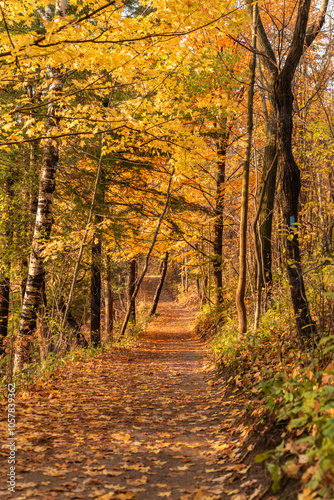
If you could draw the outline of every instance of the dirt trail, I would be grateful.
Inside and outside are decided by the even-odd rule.
[[[165,295],[165,301],[158,306],[159,314],[150,325],[146,336],[133,346],[116,352],[106,351],[100,357],[75,363],[62,371],[52,385],[17,400],[18,426],[17,478],[15,498],[70,499],[121,499],[156,500],[160,498],[180,499],[233,499],[238,500],[258,498],[255,486],[243,493],[232,483],[234,471],[248,472],[243,463],[239,439],[233,436],[236,413],[226,415],[228,410],[222,402],[219,390],[209,379],[213,373],[205,347],[194,335],[191,328],[194,318],[193,312],[175,303],[166,301],[169,297]],[[2,448],[2,472],[7,470],[6,459],[8,452]],[[7,497],[7,490],[1,489],[0,496]]]

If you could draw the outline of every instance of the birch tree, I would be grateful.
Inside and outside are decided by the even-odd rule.
[[[37,211],[29,262],[28,275],[23,299],[21,315],[16,342],[14,361],[14,373],[23,368],[24,364],[30,361],[31,342],[36,328],[37,314],[38,308],[43,299],[45,287],[45,273],[44,262],[42,254],[43,244],[49,239],[53,221],[52,217],[53,199],[56,177],[56,173],[59,157],[59,141],[51,137],[44,142],[39,187]],[[62,93],[67,74],[61,67],[50,67],[49,72],[50,84],[48,89],[49,101],[45,129],[46,135],[52,136],[59,124],[60,118],[60,108],[56,101]],[[55,18],[66,16],[67,0],[60,0],[56,3]],[[46,12],[45,19],[50,15]]]

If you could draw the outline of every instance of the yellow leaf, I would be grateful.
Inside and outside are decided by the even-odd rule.
[[[289,461],[284,465],[283,470],[288,477],[292,478],[296,478],[298,475],[300,467],[299,465],[292,461]]]
[[[122,474],[122,471],[108,470],[106,469],[101,472],[105,475],[114,476],[114,477],[119,476]]]
[[[198,491],[193,500],[214,500],[215,498],[214,496],[204,491]]]
[[[305,489],[304,489],[302,493],[298,494],[298,500],[320,500],[320,497],[318,497],[317,493],[307,488]]]

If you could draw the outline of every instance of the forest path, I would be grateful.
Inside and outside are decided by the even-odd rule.
[[[238,406],[222,400],[223,387],[210,379],[214,374],[205,346],[192,332],[194,313],[174,302],[163,301],[158,305],[159,314],[150,324],[146,335],[134,345],[115,351],[106,351],[98,357],[73,362],[62,369],[50,383],[17,400],[18,439],[15,498],[70,499],[121,499],[156,500],[163,498],[182,500],[219,499],[248,500],[263,497],[254,481],[232,483],[234,479],[247,472],[248,468],[242,463],[245,450],[241,448],[240,431],[236,433],[235,424],[239,411]],[[7,497],[6,485],[2,483],[1,497]],[[2,460],[9,452],[2,449]]]

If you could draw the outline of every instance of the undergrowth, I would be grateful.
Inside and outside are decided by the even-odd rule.
[[[276,448],[258,456],[256,461],[264,463],[272,478],[274,492],[279,492],[283,478],[297,478],[300,482],[300,493],[297,500],[334,499],[334,388],[333,383],[334,369],[334,336],[323,336],[319,343],[309,352],[302,351],[295,332],[290,310],[285,300],[280,299],[263,315],[260,327],[256,332],[249,331],[242,338],[238,335],[235,311],[218,315],[214,308],[205,307],[198,315],[197,328],[202,337],[211,338],[210,343],[217,365],[229,383],[240,388],[261,405],[269,414],[271,419],[285,426],[284,441]]]

